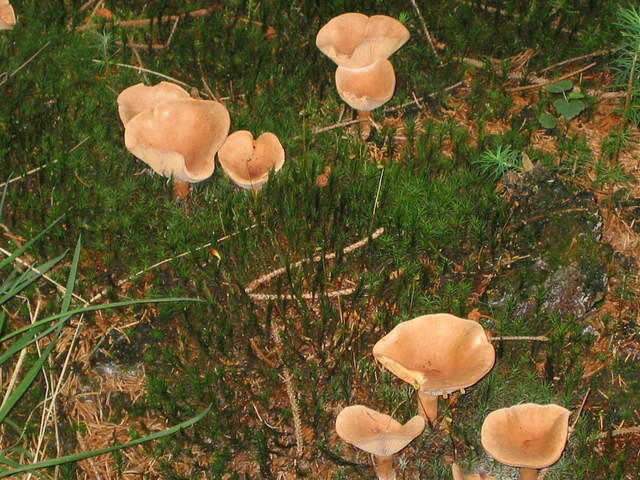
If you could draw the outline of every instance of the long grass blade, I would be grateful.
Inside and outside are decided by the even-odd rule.
[[[28,241],[21,247],[14,251],[11,255],[0,261],[0,268],[3,268],[10,264],[18,257],[23,253],[34,243],[48,231],[59,222],[61,221],[64,216],[60,216],[55,220],[48,226],[34,237]]]
[[[54,466],[62,464],[81,460],[98,455],[112,452],[117,450],[134,446],[148,441],[155,440],[171,435],[196,423],[202,419],[210,410],[211,405],[194,417],[169,428],[129,442],[88,452],[84,452],[60,457],[35,463],[36,464],[27,465],[8,471],[0,472],[0,478],[8,476]]]

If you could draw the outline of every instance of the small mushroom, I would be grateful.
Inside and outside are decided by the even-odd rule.
[[[226,108],[218,102],[206,100],[181,99],[162,102],[152,109],[143,111],[129,120],[125,128],[125,147],[138,158],[149,165],[154,171],[164,176],[191,183],[202,181],[211,176],[215,167],[215,155],[227,136],[230,125],[230,117]]]
[[[459,466],[455,462],[451,466],[453,479],[456,480],[495,480],[494,477],[482,473],[472,474],[465,474]]]
[[[126,126],[129,121],[138,114],[144,111],[149,110],[166,101],[180,99],[186,99],[190,98],[189,93],[179,86],[173,83],[163,81],[153,86],[148,86],[142,83],[138,83],[123,90],[117,97],[118,111],[122,123]]]
[[[15,13],[12,6],[8,0],[0,0],[0,30],[8,30],[13,29],[16,23],[16,18]]]
[[[385,367],[400,378],[414,386],[418,392],[418,412],[433,424],[437,418],[438,406],[438,396],[464,389],[476,383],[492,369],[495,361],[495,351],[481,325],[474,321],[462,319],[450,314],[442,313],[421,316],[398,324],[395,328],[374,345],[373,355]]]
[[[360,118],[364,120],[369,116],[371,111],[379,107],[391,99],[394,92],[396,81],[395,73],[391,62],[385,58],[365,67],[357,69],[350,69],[342,67],[338,67],[335,74],[335,78],[337,90],[342,100],[357,111]]]
[[[532,403],[527,403],[493,411],[484,420],[481,431],[481,442],[485,450],[498,461],[504,464],[520,468],[520,480],[534,480],[538,478],[539,469],[548,467],[556,462],[560,457],[565,447],[568,435],[568,422],[570,411],[556,404],[541,405]]]
[[[320,29],[316,37],[316,44],[319,50],[340,66],[355,69],[370,65],[380,60],[387,58],[402,46],[410,37],[410,33],[402,23],[391,17],[384,15],[369,16],[359,13],[352,12],[343,14],[333,18]]]
[[[379,480],[395,480],[395,472],[393,468],[393,456],[404,448],[424,430],[425,422],[423,418],[417,415],[403,425],[388,415],[380,413],[362,405],[345,407],[338,415],[336,421],[336,432],[343,440],[373,455],[374,459],[374,466]]]
[[[218,153],[218,158],[223,169],[229,178],[241,188],[259,190],[268,179],[271,170],[276,171],[281,169],[285,161],[285,152],[278,138],[275,134],[268,132],[262,133],[255,141],[251,132],[244,130],[239,130],[228,136]]]

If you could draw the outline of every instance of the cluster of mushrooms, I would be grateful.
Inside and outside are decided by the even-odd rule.
[[[267,131],[255,139],[250,131],[240,130],[228,135],[231,121],[229,113],[225,106],[216,101],[192,98],[183,88],[171,82],[161,82],[153,86],[147,86],[141,83],[128,87],[120,93],[117,99],[119,116],[125,128],[125,147],[132,153],[159,174],[174,180],[174,191],[188,191],[188,184],[204,181],[214,173],[216,153],[224,172],[237,185],[246,189],[259,190],[268,179],[270,172],[281,169],[285,160],[285,152],[277,136]]]
[[[368,120],[371,111],[381,106],[392,98],[395,89],[396,79],[394,68],[388,58],[409,39],[410,33],[400,21],[385,15],[368,16],[360,13],[351,12],[340,15],[332,19],[320,29],[316,37],[316,45],[321,51],[338,65],[335,75],[336,88],[343,101],[356,110],[361,120]]]
[[[475,321],[462,319],[450,314],[441,313],[425,315],[400,323],[373,346],[373,355],[385,368],[414,387],[418,393],[418,414],[403,425],[391,417],[361,405],[345,407],[338,415],[336,421],[336,433],[345,441],[373,455],[378,480],[394,480],[393,456],[421,434],[428,422],[435,427],[438,416],[438,397],[464,390],[478,382],[492,369],[495,362],[495,352],[482,326]],[[544,405],[526,403],[493,411],[485,418],[481,431],[481,442],[485,450],[498,461],[509,466],[520,467],[520,480],[536,480],[540,469],[548,467],[560,458],[568,437],[568,422],[570,411],[555,404]],[[455,480],[481,478],[477,475],[467,475],[454,463],[451,469]]]

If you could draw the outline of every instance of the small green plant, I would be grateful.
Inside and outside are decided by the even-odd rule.
[[[584,93],[574,89],[573,81],[566,79],[546,86],[545,90],[549,93],[557,95],[561,94],[563,98],[557,98],[553,103],[556,112],[568,122],[580,114],[586,107],[585,103],[581,100],[585,98]],[[557,118],[553,115],[545,111],[539,115],[538,120],[542,127],[546,129],[551,129],[557,127]]]
[[[520,171],[522,168],[522,162],[521,153],[514,150],[509,146],[504,147],[498,146],[494,151],[490,150],[485,150],[477,159],[473,161],[483,173],[488,176],[494,181],[498,180],[509,171]]]
[[[619,10],[616,25],[620,30],[622,38],[615,56],[614,64],[618,86],[625,88],[625,102],[623,112],[623,121],[624,127],[630,121],[636,124],[640,123],[640,106],[637,101],[640,95],[640,8],[630,6]]]

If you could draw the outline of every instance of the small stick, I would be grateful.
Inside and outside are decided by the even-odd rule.
[[[22,265],[28,269],[38,274],[51,283],[65,296],[67,289],[62,285],[41,271],[37,268],[33,266],[19,257],[15,257],[14,261]],[[72,296],[78,300],[86,306],[90,303],[88,302],[78,295],[72,292]],[[2,253],[8,257],[9,257],[13,254],[0,246],[0,253]]]
[[[357,289],[356,287],[351,287],[321,294],[307,293],[303,293],[299,296],[291,294],[268,294],[246,293],[251,299],[259,301],[282,300],[294,300],[298,298],[302,298],[306,300],[311,300],[319,296],[323,296],[329,298],[337,298],[339,297],[353,294]]]
[[[138,66],[131,65],[119,63],[115,63],[114,65],[119,67],[132,69],[147,73],[169,80],[186,88],[191,89],[192,87],[188,84],[179,80],[159,72]],[[91,60],[96,63],[107,63],[102,60],[96,59]]]
[[[366,118],[360,118],[356,119],[337,123],[323,127],[314,127],[311,132],[313,135],[339,128],[363,122],[369,120]],[[383,112],[387,113],[399,110],[415,104],[422,108],[420,103],[425,99],[421,97],[416,98],[414,94],[414,100],[402,104],[397,106],[383,108]],[[465,84],[465,81],[459,81],[438,92],[433,92],[426,96],[429,98],[434,98],[439,94],[448,92],[460,86]]]
[[[151,18],[127,20],[113,22],[113,26],[130,27],[145,26],[153,22],[161,22],[172,21],[180,18],[181,17],[198,17],[205,16],[216,10],[220,10],[224,8],[224,5],[220,4],[215,4],[205,8],[192,11],[184,14],[163,16],[159,18]],[[78,31],[84,30],[90,27],[91,23],[85,23],[85,24],[77,28]]]
[[[495,336],[490,338],[490,341],[534,341],[545,342],[549,341],[549,338],[545,336]]]
[[[148,267],[138,271],[126,278],[118,281],[115,285],[119,287],[143,274],[164,264],[183,257],[200,250],[211,247],[215,243],[219,243],[243,232],[254,228],[258,226],[258,224],[254,224],[244,229],[222,237],[213,242],[209,242],[203,245],[181,253],[173,257],[167,258]],[[86,302],[92,304],[104,296],[108,292],[108,288],[105,288]]]
[[[423,31],[424,34],[436,58],[440,61],[440,57],[437,52],[435,47],[423,16],[415,0],[410,0],[419,18],[422,25]]]
[[[532,222],[545,218],[549,216],[557,215],[561,215],[567,213],[584,211],[588,211],[588,209],[584,207],[572,207],[574,208],[569,208],[550,212],[533,216],[516,223],[505,226],[505,230],[510,231],[516,228],[527,225]]]
[[[285,273],[287,271],[287,267],[281,267],[270,272],[249,283],[245,289],[245,293],[250,294],[261,285],[270,281],[274,278]],[[362,247],[368,243],[370,239],[375,239],[384,233],[384,229],[382,226],[372,233],[370,237],[366,237],[353,244],[346,247],[342,250],[342,254],[348,254]],[[336,257],[336,253],[334,252],[322,256],[318,255],[310,258],[303,259],[292,264],[288,268],[296,268],[304,264],[312,262],[319,262],[325,260],[330,260]],[[275,298],[279,298],[281,297],[276,295]]]
[[[507,89],[507,91],[514,92],[527,90],[539,88],[574,76],[579,74],[597,65],[597,62],[592,62],[592,63],[580,69],[574,71],[562,76],[555,79],[549,80],[536,84],[510,88]]]
[[[1,76],[0,85],[2,85],[8,81],[8,80],[14,76],[35,59],[43,50],[49,46],[51,42],[47,41],[46,43],[24,62],[15,70],[9,74],[3,73]]]
[[[572,423],[570,430],[570,432],[573,432],[580,417],[585,405],[591,390],[590,386],[584,396],[573,422]]]
[[[615,51],[615,49],[601,49],[603,50],[598,50],[589,54],[571,58],[551,65],[537,72],[541,74],[561,66],[592,58],[598,56],[606,55]]]
[[[145,83],[149,84],[149,80],[144,70],[144,64],[140,55],[137,48],[132,48],[132,51],[138,63],[140,68],[139,73],[142,73]],[[131,43],[131,35],[128,36],[129,43]]]
[[[618,429],[612,431],[602,432],[597,435],[596,440],[606,439],[610,435],[613,437],[624,435],[635,434],[640,434],[640,426],[633,426],[635,427],[630,427]]]
[[[9,185],[26,177],[30,175],[48,167],[58,162],[58,159],[54,159],[54,160],[48,163],[32,169],[28,171],[22,175],[11,179],[7,181],[0,184],[0,188],[2,188],[6,185]]]

